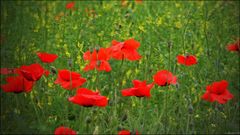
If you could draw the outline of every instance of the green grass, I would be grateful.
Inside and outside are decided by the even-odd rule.
[[[37,50],[56,54],[60,57],[51,65],[58,69],[70,69],[68,62],[70,58],[73,62],[72,70],[80,73],[88,81],[82,86],[94,90],[98,89],[102,94],[110,99],[108,107],[102,108],[86,108],[70,103],[66,98],[75,94],[75,90],[67,91],[53,83],[57,76],[52,74],[48,77],[43,77],[36,84],[31,92],[18,94],[1,92],[1,134],[54,133],[55,128],[62,125],[72,128],[80,134],[86,133],[93,134],[116,134],[120,129],[137,130],[141,134],[161,134],[174,133],[201,134],[239,133],[239,93],[240,87],[239,54],[226,51],[226,45],[235,41],[239,36],[239,1],[183,1],[179,2],[173,1],[145,1],[141,4],[137,4],[133,1],[129,1],[126,7],[121,6],[121,1],[77,1],[75,5],[76,11],[65,10],[66,1],[1,1],[1,35],[4,39],[1,45],[1,68],[6,67],[12,68],[37,62],[41,63],[36,54]],[[109,47],[113,39],[123,41],[132,37],[142,44],[138,50],[142,57],[140,61],[122,61],[110,60],[112,71],[108,73],[94,71],[84,72],[83,69],[86,64],[83,59],[83,53],[96,47]],[[132,79],[147,80],[148,84],[153,81],[152,76],[158,71],[166,68],[178,77],[179,86],[161,87],[155,85],[151,92],[152,98],[122,97],[120,89],[132,87]],[[223,105],[208,102],[201,99],[201,95],[205,92],[205,87],[215,81],[219,81],[224,79],[229,81],[229,90],[235,97]],[[195,54],[198,59],[198,64],[188,67],[177,64],[176,59],[177,54]],[[85,8],[94,9],[96,16],[87,16]],[[62,12],[65,15],[56,21],[56,16]],[[5,76],[1,75],[1,83],[3,85]],[[42,64],[45,68],[50,69],[46,64]]]

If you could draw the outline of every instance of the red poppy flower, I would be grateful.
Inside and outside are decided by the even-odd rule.
[[[0,74],[4,75],[13,74],[17,74],[18,73],[18,69],[16,68],[17,69],[11,68],[1,68],[0,70]]]
[[[212,85],[207,85],[206,90],[207,91],[203,94],[202,99],[207,101],[212,102],[216,101],[221,104],[224,104],[229,100],[233,98],[233,95],[229,92],[227,88],[228,86],[228,82],[225,80],[224,80],[217,82],[213,82]]]
[[[118,132],[118,135],[131,135],[131,132],[127,130],[122,130]],[[138,131],[136,131],[136,135],[139,135]]]
[[[189,55],[185,56],[181,55],[178,55],[177,58],[178,63],[181,64],[188,66],[190,66],[196,64],[197,64],[197,60],[195,56],[193,55]]]
[[[137,51],[138,47],[139,49],[140,44],[139,42],[133,39],[128,39],[130,40],[127,40],[123,42],[119,42],[115,40],[112,41],[112,46],[110,47],[111,51],[111,56],[115,59],[119,60],[126,59],[131,60],[129,61],[139,60],[141,57]]]
[[[110,60],[110,49],[100,48],[101,49],[97,52],[94,48],[94,52],[93,50],[92,55],[90,51],[85,52],[83,56],[84,60],[85,60],[89,61],[89,64],[85,66],[84,71],[87,71],[95,69],[95,68],[100,71],[104,71],[108,72],[111,71],[111,67],[109,63],[108,62],[109,58]]]
[[[155,82],[160,86],[166,86],[172,84],[176,84],[177,82],[177,77],[175,76],[170,72],[166,70],[163,70],[159,71],[155,74],[153,78],[154,78],[154,82]]]
[[[75,103],[73,104],[77,104],[81,106],[89,107],[96,106],[103,107],[107,106],[108,102],[108,100],[105,96],[101,96],[98,91],[96,92],[94,92],[85,88],[80,88],[77,90],[77,94],[75,96],[71,97],[68,99],[69,101]]]
[[[68,90],[74,89],[83,85],[86,81],[86,79],[85,78],[81,78],[81,75],[79,73],[75,72],[71,72],[68,70],[62,69],[64,70],[59,70],[58,74],[58,78],[56,79],[55,84],[59,84],[60,85],[64,88]]]
[[[127,130],[122,130],[118,132],[118,135],[131,135],[131,132]]]
[[[40,64],[36,63],[34,64],[32,64],[28,66],[24,65],[19,68],[21,74],[29,81],[35,81],[39,80],[44,73],[45,70],[44,69]]]
[[[61,126],[57,128],[56,127],[54,134],[55,135],[77,135],[76,131],[75,131],[70,128],[62,126]]]
[[[75,3],[76,2],[70,2],[66,4],[66,9],[72,9],[74,7]]]
[[[147,85],[146,81],[142,81],[142,82],[138,80],[133,80],[132,82],[134,86],[133,88],[130,88],[122,90],[122,95],[125,96],[130,96],[145,97],[150,97],[151,95],[150,96],[150,91],[154,84],[152,83]]]
[[[230,44],[227,46],[227,50],[230,51],[237,51],[235,52],[240,51],[240,40],[232,44]]]
[[[10,76],[6,78],[7,84],[5,84],[1,85],[1,89],[2,88],[4,92],[13,92],[17,93],[26,92],[30,92],[32,89],[34,82],[26,80],[22,75],[18,75],[20,76]]]
[[[55,61],[58,56],[55,54],[51,54],[43,52],[38,52],[37,54],[40,60],[45,63],[51,63]]]

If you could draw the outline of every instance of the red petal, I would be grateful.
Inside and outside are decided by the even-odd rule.
[[[88,51],[84,53],[83,58],[85,60],[90,60],[91,58],[91,53],[92,52]]]
[[[51,54],[43,52],[38,52],[37,54],[41,61],[45,63],[50,63],[54,62],[57,58],[58,56],[55,54]]]
[[[76,131],[73,130],[67,127],[59,126],[61,127],[56,128],[54,132],[54,135],[77,135]]]
[[[140,43],[139,42],[133,39],[128,39],[130,40],[126,40],[124,43],[124,48],[126,48],[136,50],[138,47],[139,49]]]
[[[133,80],[132,82],[135,88],[137,88],[143,85],[142,84],[143,82],[146,86],[146,81],[141,82],[140,80]]]
[[[24,77],[20,76],[14,76],[10,77],[7,77],[6,79],[8,83],[7,84],[1,85],[1,89],[2,88],[4,92],[15,92],[19,93],[20,92],[25,92],[23,91],[27,92],[31,91],[33,86],[33,82],[29,81],[27,81]]]
[[[114,46],[120,43],[122,43],[117,41],[118,40],[112,40],[112,45]]]
[[[106,60],[106,61],[110,59],[110,53],[106,51],[108,50],[104,48],[100,48],[100,50],[98,52],[98,60]]]
[[[129,88],[127,89],[123,89],[121,92],[123,96],[135,96],[135,93],[133,91],[137,89],[135,88]]]
[[[39,80],[44,73],[45,70],[44,69],[40,64],[36,63],[34,64],[30,64],[32,65],[26,66],[24,65],[19,68],[20,72],[27,80],[31,81],[35,81]]]
[[[239,50],[240,47],[236,44],[231,44],[227,46],[227,50],[230,51],[239,51],[240,49]]]
[[[178,55],[177,58],[178,63],[181,64],[185,64],[185,56],[182,55]]]
[[[69,101],[82,106],[94,106],[105,107],[108,103],[108,101],[106,97],[99,95],[99,93],[97,92],[92,92],[89,90],[85,88],[80,88],[79,90],[78,88],[77,95],[69,98]]]
[[[191,66],[192,65],[197,64],[197,60],[195,56],[191,55],[190,55],[186,57],[186,61],[185,65],[187,66]]]
[[[119,131],[118,134],[119,135],[131,135],[131,132],[127,130],[121,130],[123,131]]]
[[[99,92],[94,92],[86,88],[79,88],[77,91],[77,95],[82,94],[95,95],[99,95]]]
[[[233,98],[234,97],[227,89],[222,95],[222,96],[225,100],[229,100]]]
[[[50,72],[49,70],[45,70],[44,74],[47,78],[49,76]]]
[[[219,88],[225,90],[226,90],[228,86],[228,82],[226,80],[222,80],[221,82],[220,80]]]
[[[70,2],[66,4],[66,9],[70,9],[74,7],[75,3],[76,2]]]
[[[123,55],[124,53],[124,58],[125,58],[131,61],[137,60],[141,59],[141,57],[137,51],[132,49],[124,49],[126,48],[122,49]]]
[[[102,71],[106,71],[107,72],[111,71],[111,67],[109,63],[106,61],[101,61],[100,65],[97,69],[97,70]]]
[[[97,61],[91,61],[88,65],[87,64],[83,70],[86,71],[92,70],[95,69],[97,65]]]
[[[228,101],[226,100],[220,95],[212,94],[212,96],[214,100],[215,101],[216,101],[221,104],[224,104]]]

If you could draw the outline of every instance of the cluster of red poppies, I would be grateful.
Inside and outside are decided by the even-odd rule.
[[[115,40],[112,41],[112,46],[105,48],[95,49],[92,51],[89,50],[84,53],[83,58],[88,63],[83,70],[86,71],[94,70],[110,72],[112,69],[108,61],[112,58],[118,60],[126,60],[135,61],[141,59],[141,55],[136,51],[140,46],[139,42],[133,39],[129,39],[123,42],[119,42]],[[107,106],[108,102],[108,98],[104,96],[100,95],[100,91],[93,91],[86,88],[79,88],[87,81],[84,77],[83,79],[80,74],[66,69],[59,69],[58,72],[58,76],[54,83],[59,85],[63,88],[67,90],[71,90],[76,89],[76,95],[67,99],[73,103],[81,106],[88,107],[94,106],[103,107]],[[43,75],[47,76],[51,73],[40,65],[41,64],[35,63],[30,65],[24,65],[18,68],[13,69],[5,68],[1,68],[1,74],[15,74],[14,76],[10,76],[6,77],[6,84],[2,84],[1,87],[4,92],[15,92],[13,93],[29,92],[32,90],[33,86]],[[170,71],[166,70],[159,70],[153,77],[153,82],[148,85],[146,80],[132,80],[133,86],[132,88],[123,89],[121,92],[123,96],[150,97],[151,96],[150,91],[155,84],[159,86],[166,86],[173,85],[177,84],[177,77],[173,75]],[[214,82],[206,87],[206,92],[203,94],[202,99],[211,102],[215,101],[221,104],[225,103],[229,100],[233,98],[233,95],[227,90],[228,84],[227,80],[223,80],[218,82]],[[197,58],[193,55],[178,55],[176,58],[178,63],[187,66],[191,66],[197,64]],[[43,52],[38,52],[37,55],[43,63],[52,63],[59,57],[55,54],[51,54]],[[69,128],[60,126],[55,130],[55,134],[76,134],[76,132]],[[235,43],[228,45],[227,48],[230,51],[239,51],[239,41]],[[66,9],[70,9],[74,7],[74,1],[66,5]],[[118,133],[121,134],[130,134],[130,132],[126,130],[123,130]],[[135,134],[139,134],[137,130]]]
[[[118,60],[128,60],[133,61],[141,59],[141,57],[137,51],[141,43],[133,39],[129,39],[123,42],[119,42],[115,40],[112,41],[112,46],[105,48],[101,48],[98,50],[94,49],[93,52],[88,51],[83,54],[83,59],[90,62],[85,66],[84,71],[87,71],[95,69],[100,71],[104,71],[108,72],[111,71],[111,67],[108,61],[112,58]],[[86,88],[80,88],[86,81],[86,79],[81,77],[79,73],[71,71],[64,69],[58,71],[58,76],[56,80],[55,79],[55,84],[59,84],[63,89],[70,90],[77,89],[76,95],[67,99],[71,102],[85,107],[97,106],[102,107],[107,106],[108,102],[108,98],[104,96],[100,95],[99,91],[94,92]],[[10,76],[6,77],[7,84],[2,84],[1,87],[4,92],[12,92],[17,93],[26,92],[30,92],[35,82],[39,80],[43,75],[48,76],[50,72],[42,67],[39,63],[35,63],[30,65],[24,65],[18,68],[12,69],[5,68],[1,68],[1,74],[17,74],[14,76]],[[121,92],[122,96],[151,97],[150,91],[154,84],[160,86],[164,86],[173,85],[177,84],[177,77],[167,70],[159,70],[153,77],[153,82],[148,85],[146,80],[142,81],[138,80],[132,80],[133,86],[132,88],[123,89]],[[211,102],[217,101],[218,103],[223,104],[234,97],[227,89],[229,83],[225,80],[217,82],[213,82],[212,85],[207,85],[206,90],[206,94],[205,92],[201,99]],[[184,56],[179,54],[176,58],[178,63],[187,66],[189,66],[197,64],[197,60],[194,55],[190,55]],[[51,54],[43,52],[38,52],[37,55],[43,63],[52,63],[59,57],[55,54]],[[75,134],[75,131],[69,131],[70,129],[63,127],[59,127],[55,132],[59,132],[67,130],[67,133]],[[234,45],[230,44],[227,48],[232,51],[232,50],[228,48],[237,48],[232,46],[238,46],[239,43],[234,43]],[[118,133],[124,132],[125,134],[125,130]],[[234,49],[234,51],[240,51],[235,49]]]

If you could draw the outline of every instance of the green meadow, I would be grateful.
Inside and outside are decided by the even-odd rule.
[[[226,49],[227,45],[236,42],[239,38],[240,28],[239,1],[153,1],[143,0],[142,2],[128,1],[124,3],[120,1],[112,1],[82,0],[76,1],[73,9],[66,9],[67,1],[1,0],[1,40],[0,44],[1,52],[1,68],[18,68],[23,65],[29,65],[33,63],[38,63],[51,72],[48,77],[44,76],[34,84],[31,92],[16,93],[0,91],[1,109],[1,121],[0,134],[53,134],[55,129],[60,126],[65,126],[74,130],[79,134],[116,134],[123,129],[142,134],[218,134],[223,133],[240,134],[239,96],[240,84],[240,57],[239,52],[231,52]],[[141,44],[137,51],[141,55],[141,59],[134,61],[109,59],[112,70],[109,72],[93,70],[85,72],[84,67],[89,63],[83,59],[83,54],[89,50],[110,47],[112,40],[124,41],[133,38]],[[79,73],[87,80],[81,87],[87,88],[94,91],[98,90],[101,94],[109,99],[107,107],[85,107],[69,102],[68,98],[76,94],[76,90],[67,90],[54,83],[57,77],[51,70],[67,69]],[[170,71],[177,77],[177,84],[163,87],[156,85],[151,89],[151,97],[123,97],[120,90],[133,87],[132,80],[146,80],[148,84],[152,83],[154,74],[163,69]],[[234,97],[223,105],[216,102],[209,102],[201,98],[206,91],[206,86],[221,80],[228,80],[228,90]],[[197,64],[190,66],[181,65],[177,61],[177,55],[190,55],[195,55],[197,59]],[[36,53],[45,52],[57,54],[58,58],[52,63],[48,64],[41,62]],[[1,85],[6,83],[5,78],[12,75],[1,75]]]

